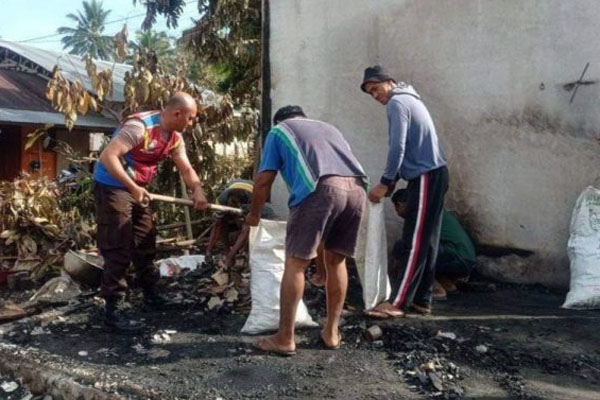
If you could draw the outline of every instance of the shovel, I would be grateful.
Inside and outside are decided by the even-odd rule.
[[[154,194],[150,194],[149,199],[148,197],[143,200],[141,204],[143,207],[147,207],[151,201],[157,201],[188,206],[192,207],[194,204],[192,200],[162,195]],[[243,215],[244,213],[242,209],[220,205],[214,204],[208,204],[208,209],[212,211],[218,211],[231,213],[239,215]]]

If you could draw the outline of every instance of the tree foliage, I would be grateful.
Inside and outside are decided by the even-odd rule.
[[[248,104],[254,107],[258,105],[260,70],[260,34],[261,0],[198,0],[199,18],[193,28],[185,31],[179,42],[196,53],[197,57],[215,69],[221,72],[223,78],[219,83],[221,90],[230,94],[237,104]],[[147,15],[145,21],[145,27],[150,27],[160,13],[173,23],[176,23],[183,10],[181,0],[146,0],[142,2],[147,7]]]
[[[83,1],[83,12],[78,10],[77,14],[72,13],[66,14],[68,18],[76,23],[76,28],[63,26],[58,28],[57,32],[65,36],[61,39],[64,49],[69,49],[69,53],[83,56],[88,55],[93,58],[105,60],[111,59],[113,55],[113,38],[103,34],[105,27],[106,19],[111,11],[102,9],[102,1],[92,0],[90,1]]]
[[[162,14],[167,18],[167,25],[170,29],[178,26],[178,19],[184,10],[184,6],[187,1],[185,0],[133,0],[134,5],[139,2],[147,8],[147,14],[142,26],[145,29],[150,29],[156,21],[156,16]]]
[[[98,105],[95,98],[84,88],[81,81],[77,80],[72,83],[67,80],[61,73],[59,68],[55,67],[52,73],[52,78],[46,88],[46,98],[51,101],[54,108],[65,115],[65,125],[70,131],[73,127],[78,115],[85,115],[90,111],[98,111]],[[97,97],[102,100],[105,90],[112,92],[112,78],[110,73],[104,73],[102,76],[102,84],[100,84],[97,74],[95,76],[98,93]],[[95,65],[90,62],[95,70]]]
[[[161,109],[175,92],[182,91],[189,93],[197,99],[198,111],[197,120],[190,133],[184,136],[190,161],[202,180],[209,197],[229,179],[240,176],[250,163],[248,157],[220,155],[216,147],[230,144],[236,141],[248,143],[258,127],[258,113],[257,108],[259,67],[259,13],[260,1],[252,0],[238,2],[222,0],[219,7],[213,7],[217,2],[201,0],[198,5],[201,18],[193,29],[187,32],[176,48],[172,47],[166,34],[149,31],[138,32],[136,41],[128,42],[126,26],[113,40],[113,47],[121,60],[125,54],[133,67],[125,76],[124,103],[115,108],[116,103],[111,102],[113,81],[111,70],[98,71],[91,57],[86,58],[87,72],[93,91],[87,92],[79,80],[68,82],[56,68],[48,85],[47,94],[55,109],[65,114],[65,122],[70,129],[79,116],[90,110],[111,114],[117,121],[131,113],[153,109]],[[169,26],[176,26],[184,2],[176,0],[142,0],[142,4],[147,7],[148,14],[144,24],[147,29],[159,14],[166,15]],[[180,195],[179,177],[172,162],[166,161],[159,166],[159,175],[152,188],[162,193]],[[220,83],[223,95],[197,85],[207,79],[190,80],[190,75],[199,78],[206,76],[207,65],[212,72],[214,81]],[[162,206],[159,210],[159,220],[174,221],[181,212],[180,208],[171,211]],[[191,61],[189,55],[193,50],[195,57]]]
[[[197,119],[192,129],[191,135],[185,135],[191,160],[196,170],[206,172],[205,180],[210,188],[221,183],[219,177],[212,178],[209,173],[216,170],[215,144],[231,144],[234,140],[245,141],[256,131],[258,115],[255,109],[247,107],[238,108],[235,114],[233,101],[229,95],[218,95],[211,91],[197,86],[187,79],[187,66],[185,62],[179,63],[175,74],[171,74],[161,67],[155,52],[149,52],[145,54],[137,54],[134,59],[132,69],[125,74],[124,96],[126,100],[119,111],[112,108],[115,104],[107,100],[107,96],[112,97],[113,83],[112,70],[98,71],[95,63],[90,58],[86,58],[87,71],[94,93],[85,90],[80,80],[70,82],[63,76],[58,68],[54,70],[46,91],[47,98],[52,101],[54,108],[65,115],[65,123],[70,130],[80,115],[84,115],[90,110],[102,110],[111,114],[118,120],[132,113],[148,110],[161,110],[173,94],[182,91],[190,94],[197,100],[198,112]]]

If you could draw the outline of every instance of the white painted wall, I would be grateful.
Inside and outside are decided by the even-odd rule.
[[[270,0],[270,39],[273,112],[285,104],[301,104],[311,117],[331,122],[342,130],[372,179],[378,181],[384,165],[387,139],[385,109],[359,90],[364,67],[378,63],[384,65],[399,79],[411,83],[421,94],[433,117],[449,158],[450,188],[447,198],[448,208],[456,210],[479,242],[534,250],[537,256],[526,274],[532,282],[564,286],[568,283],[568,261],[565,250],[571,210],[579,193],[600,175],[600,146],[595,138],[600,130],[600,84],[581,87],[572,104],[563,84],[578,79],[586,63],[591,63],[586,75],[589,80],[600,76],[600,2],[592,0],[283,0]],[[283,208],[287,195],[285,185],[279,184],[272,198]],[[389,207],[388,212],[388,231],[394,236],[400,224]]]

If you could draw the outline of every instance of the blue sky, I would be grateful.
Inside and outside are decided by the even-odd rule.
[[[73,22],[65,16],[69,13],[74,13],[83,9],[81,0],[0,0],[0,39],[10,41],[20,41],[55,34],[58,27],[63,26],[73,26]],[[139,0],[134,7],[133,0],[103,0],[103,9],[112,10],[107,18],[107,22],[129,17],[127,23],[131,40],[134,36],[134,32],[141,28],[144,16],[136,16],[145,12]],[[153,29],[166,31],[170,36],[179,37],[182,30],[192,26],[191,18],[198,18],[197,0],[188,0],[178,26],[176,29],[168,29],[164,18],[159,16]],[[25,42],[25,44],[45,49],[61,51],[62,47],[59,36],[48,38]],[[121,29],[125,21],[107,25],[105,31],[107,35],[113,35]]]

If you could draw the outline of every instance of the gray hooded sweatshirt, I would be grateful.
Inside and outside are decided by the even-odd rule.
[[[427,109],[412,86],[401,82],[393,91],[386,107],[389,127],[389,145],[386,168],[381,180],[383,184],[390,185],[399,179],[410,180],[417,178],[424,173],[446,165],[446,158],[440,144],[433,121]]]

